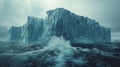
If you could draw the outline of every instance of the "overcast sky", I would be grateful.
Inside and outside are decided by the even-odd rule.
[[[12,25],[16,26],[20,26],[26,23],[27,21],[27,16],[43,17],[47,16],[46,15],[45,11],[52,9],[59,8],[57,7],[62,7],[67,9],[79,15],[85,16],[90,18],[94,19],[99,22],[102,26],[109,27],[112,29],[112,39],[117,40],[119,40],[120,38],[120,0],[0,0],[0,39],[5,39],[6,35],[7,29],[8,28]]]

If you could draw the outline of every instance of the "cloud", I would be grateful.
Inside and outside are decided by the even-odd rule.
[[[41,5],[41,3],[43,3],[38,0],[11,0],[13,1],[7,0],[1,0],[0,5],[1,3],[0,9],[0,13],[1,17],[0,15],[0,21],[1,25],[0,26],[5,26],[18,25],[18,26],[22,25],[26,23],[26,20],[27,16],[35,16],[40,17],[42,12],[41,13],[42,9],[41,7],[43,7],[38,5],[39,1]]]

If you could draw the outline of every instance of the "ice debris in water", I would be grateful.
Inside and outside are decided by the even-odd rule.
[[[49,58],[47,59],[49,59],[53,57],[54,57],[54,61],[56,62],[55,67],[64,67],[67,62],[71,60],[73,61],[71,62],[75,62],[76,64],[76,62],[80,64],[85,64],[83,63],[87,61],[84,61],[84,59],[82,57],[78,59],[77,60],[73,58],[73,57],[75,53],[76,51],[77,53],[77,49],[71,46],[70,45],[70,41],[66,41],[63,37],[59,37],[53,36],[50,41],[49,43],[48,41],[48,46],[47,46],[43,49],[42,50],[43,52],[48,51],[53,51],[56,55],[57,56],[53,56]]]
[[[57,56],[55,60],[57,62],[56,67],[59,67],[57,66],[62,67],[63,67],[64,63],[65,64],[67,60],[72,59],[72,57],[74,54],[75,48],[74,48],[70,46],[70,42],[63,39],[63,37],[57,38],[59,37],[53,36],[48,44],[48,46],[43,49],[46,50],[51,50],[49,51],[53,50],[55,53],[56,55],[57,53]]]

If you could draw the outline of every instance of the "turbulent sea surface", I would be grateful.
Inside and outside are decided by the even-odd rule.
[[[0,67],[120,67],[120,47],[119,43],[117,44],[93,44],[90,46],[88,46],[92,44],[78,44],[76,45],[78,46],[71,45],[69,41],[64,40],[64,38],[63,37],[59,37],[53,36],[50,41],[46,45],[36,44],[27,44],[12,42],[0,42]]]

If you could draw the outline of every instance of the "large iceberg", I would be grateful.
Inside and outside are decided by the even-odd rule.
[[[110,42],[111,40],[111,30],[109,28],[105,28],[105,27],[99,25],[99,23],[94,20],[87,17],[77,15],[71,12],[70,11],[63,8],[58,8],[56,9],[47,11],[47,15],[49,16],[45,17],[47,18],[41,19],[34,17],[28,17],[28,22],[24,25],[20,27],[11,27],[10,31],[11,37],[10,36],[10,41],[16,41],[30,43],[36,42],[43,43],[48,43],[46,42],[50,41],[51,37],[55,36],[59,37],[63,36],[62,37],[65,39],[70,41],[70,43],[101,43]]]

